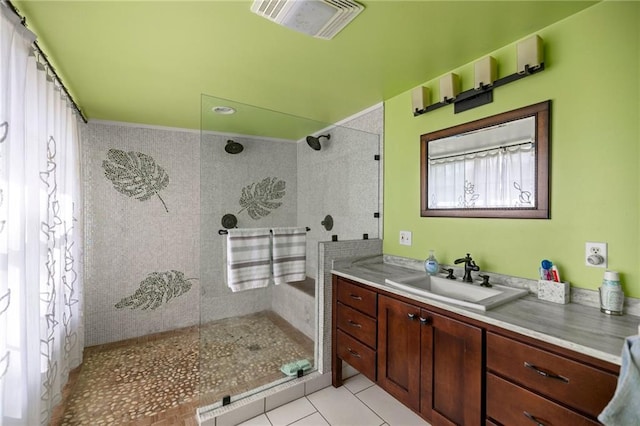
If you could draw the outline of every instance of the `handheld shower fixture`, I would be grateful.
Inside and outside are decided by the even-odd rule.
[[[232,154],[237,154],[243,151],[243,145],[240,143],[236,142],[232,140],[228,140],[227,143],[224,148],[227,153]]]
[[[317,137],[311,136],[307,136],[306,139],[307,144],[313,149],[317,151],[321,150],[320,138],[326,138],[328,141],[330,138],[330,134],[326,134],[328,135],[321,135]]]

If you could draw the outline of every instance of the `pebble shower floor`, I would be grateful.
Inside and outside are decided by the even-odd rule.
[[[283,364],[306,358],[313,363],[313,341],[272,312],[265,311],[251,315],[220,320],[201,326],[196,326],[125,341],[85,348],[83,365],[71,377],[62,402],[54,414],[51,425],[136,425],[173,424],[196,425],[195,408],[219,401],[226,395],[236,395],[283,378],[280,368]]]

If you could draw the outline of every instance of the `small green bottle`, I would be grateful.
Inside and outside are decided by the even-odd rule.
[[[430,252],[429,256],[425,261],[424,266],[427,273],[427,274],[432,275],[436,275],[439,271],[439,264],[435,256],[434,251],[435,250],[430,250]]]

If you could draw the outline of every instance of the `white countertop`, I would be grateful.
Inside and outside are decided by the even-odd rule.
[[[630,315],[612,316],[600,312],[599,309],[573,303],[563,305],[539,300],[532,295],[502,305],[485,312],[461,307],[415,295],[385,284],[385,279],[416,274],[415,270],[381,262],[374,264],[355,266],[348,263],[344,266],[337,262],[331,273],[373,287],[476,320],[502,328],[609,362],[620,365],[623,344],[626,337],[637,334],[640,317]]]

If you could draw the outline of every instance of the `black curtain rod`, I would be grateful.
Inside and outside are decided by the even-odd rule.
[[[220,229],[218,232],[219,235],[226,235],[228,234],[228,230],[226,229]],[[311,230],[311,228],[309,227],[307,227],[305,228],[307,232]],[[271,232],[272,233],[273,233],[272,229]]]
[[[38,53],[45,62],[47,67],[51,72],[59,84],[68,99],[85,124],[89,122],[74,99],[69,92],[61,79],[58,75],[55,69],[49,61],[47,56],[38,45],[37,41],[34,41],[33,44]],[[26,22],[26,17],[22,16],[16,7],[12,3],[10,0],[4,0],[10,8],[20,19],[22,25],[26,28],[28,28]]]

